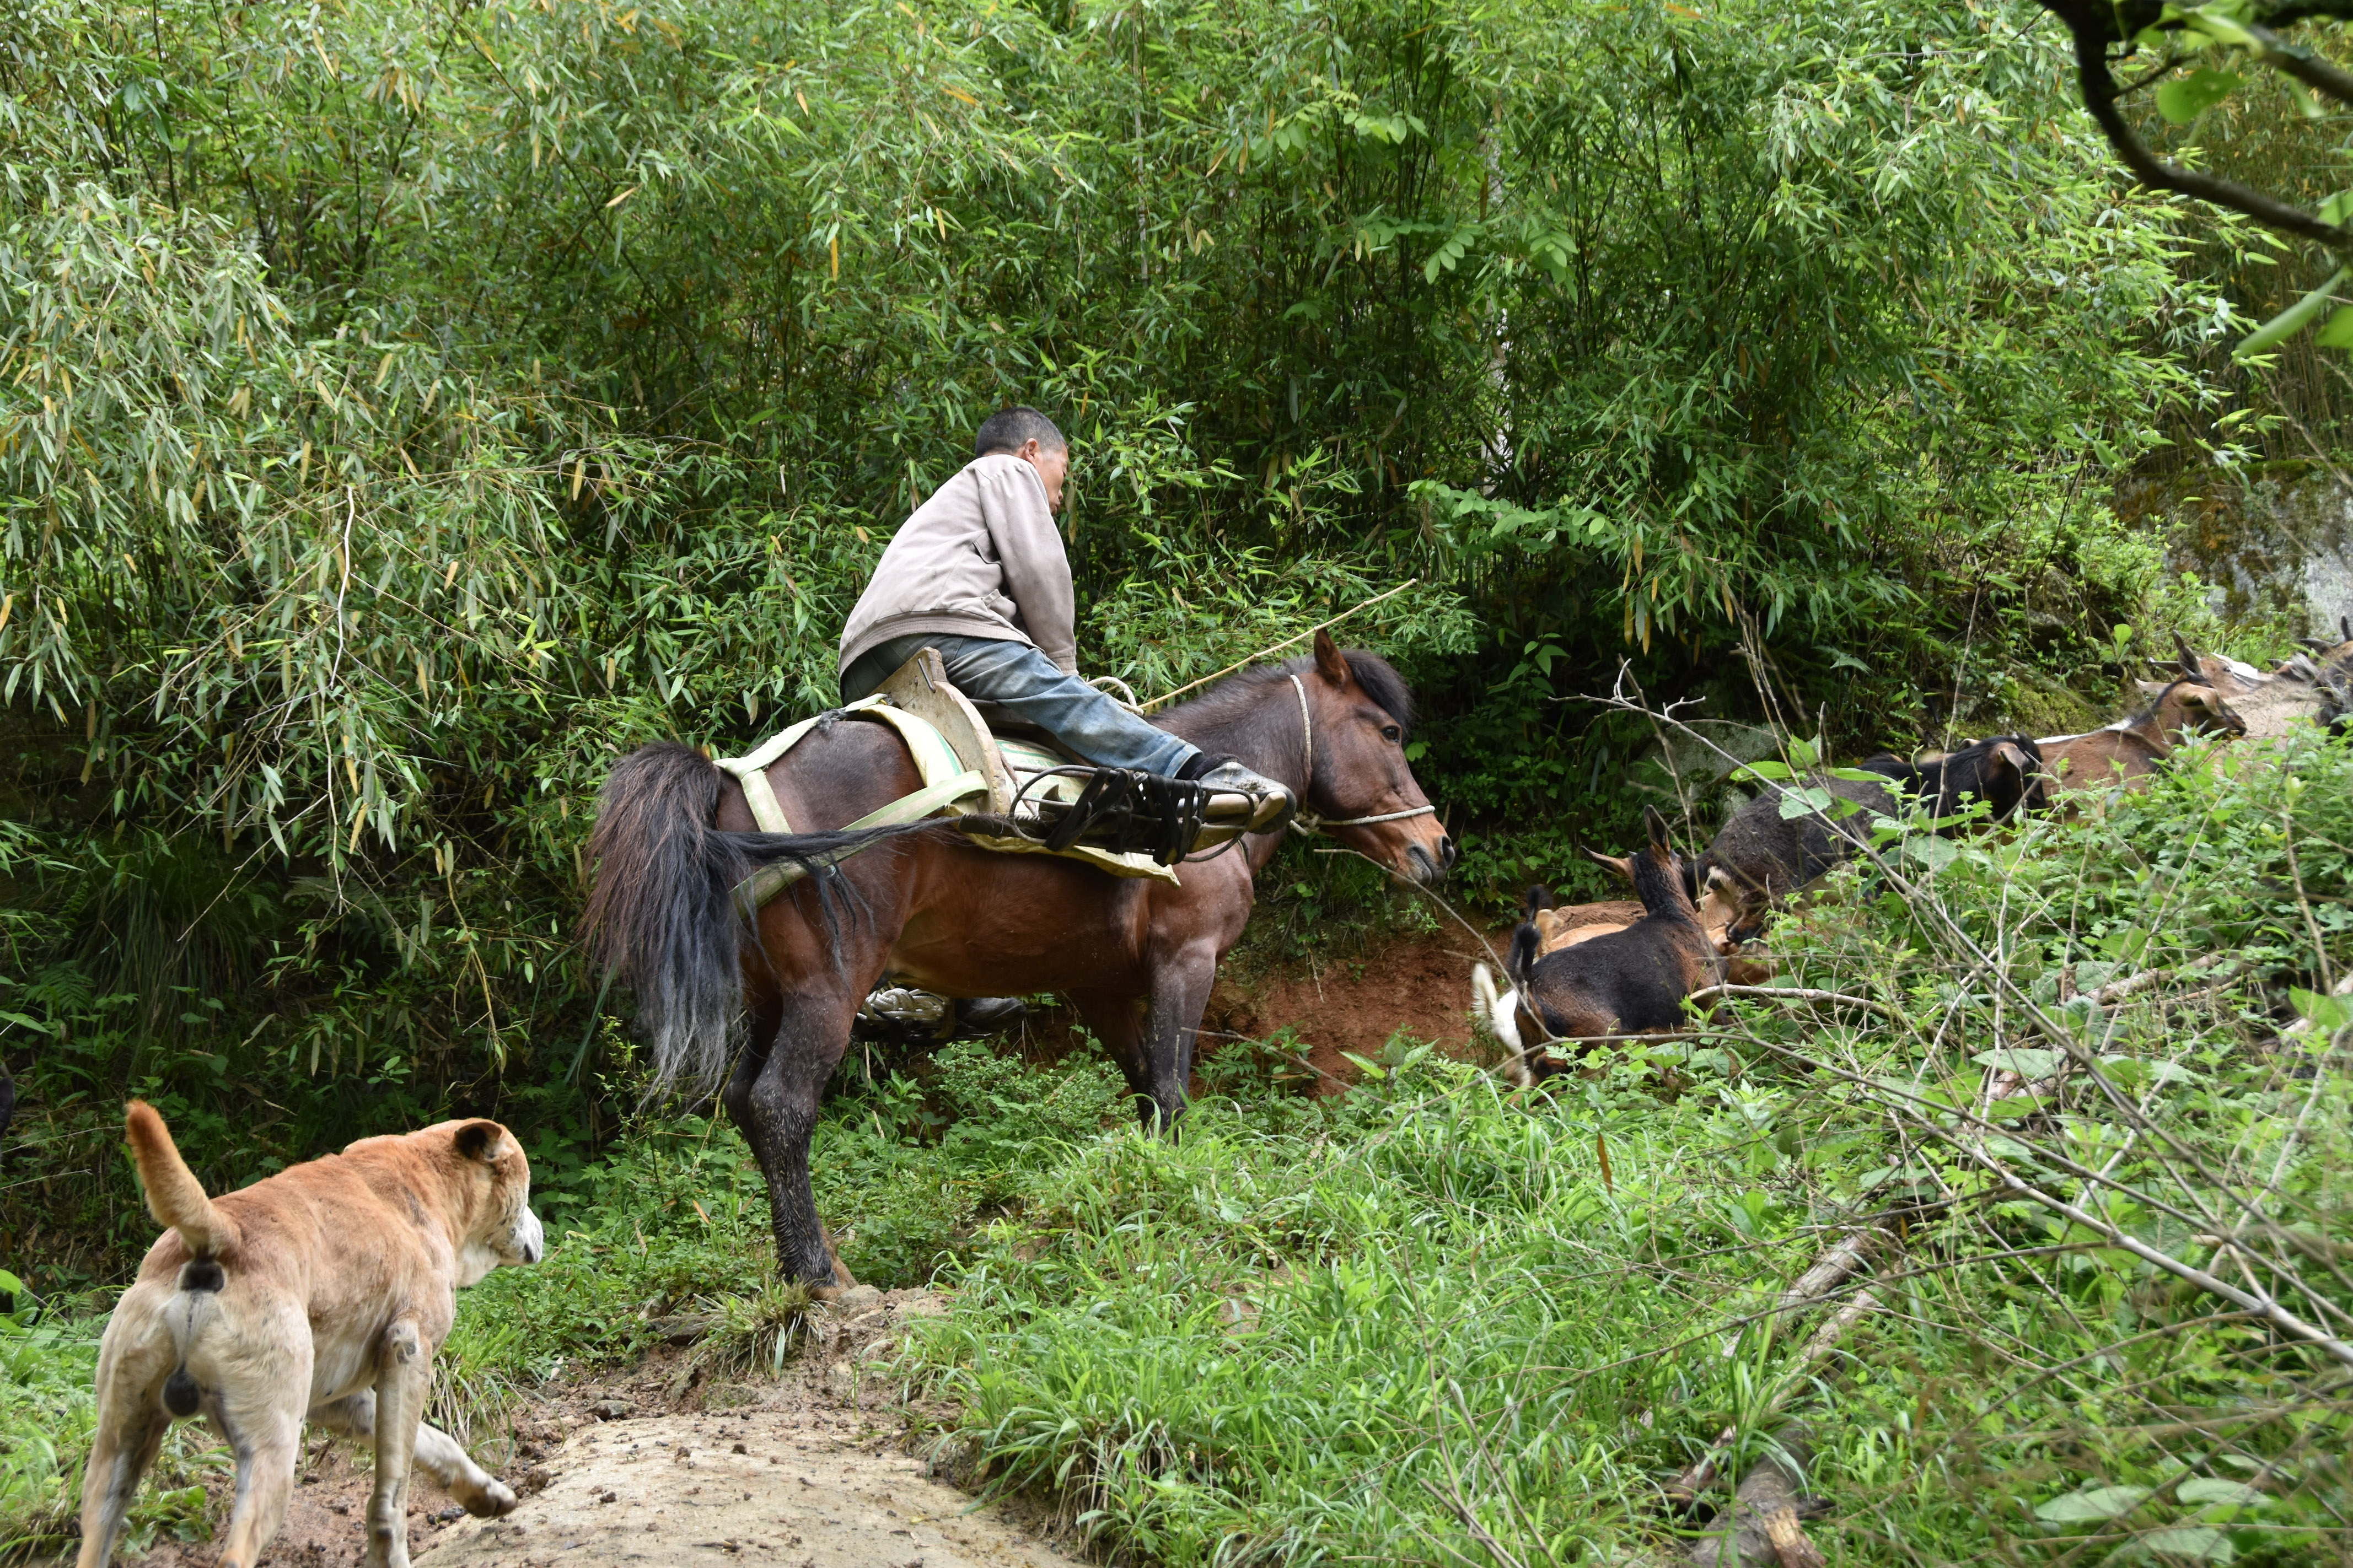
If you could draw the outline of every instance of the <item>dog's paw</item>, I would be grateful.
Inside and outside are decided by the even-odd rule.
[[[474,1495],[459,1497],[459,1500],[468,1512],[478,1517],[497,1518],[512,1513],[519,1505],[519,1499],[516,1493],[503,1483],[491,1478]]]

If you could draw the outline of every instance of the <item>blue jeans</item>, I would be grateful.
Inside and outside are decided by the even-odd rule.
[[[867,696],[925,646],[938,650],[949,681],[970,699],[995,704],[1045,731],[1079,755],[1098,765],[1135,769],[1172,778],[1198,752],[1195,746],[1129,712],[1105,694],[1060,668],[1037,648],[1021,642],[918,632],[871,647],[840,673],[840,689],[845,703]]]

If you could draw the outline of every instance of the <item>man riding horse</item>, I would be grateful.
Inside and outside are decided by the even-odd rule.
[[[876,985],[887,976],[941,998],[1058,993],[1122,1070],[1145,1124],[1172,1130],[1183,1112],[1204,1008],[1282,835],[1245,831],[1229,852],[1188,859],[1178,876],[1118,876],[1062,855],[997,851],[1003,816],[887,818],[932,782],[894,723],[811,723],[804,738],[740,773],[681,741],[649,742],[616,763],[599,801],[584,936],[607,979],[631,987],[657,1089],[714,1086],[765,1177],[779,1270],[823,1290],[844,1286],[817,1215],[808,1160],[823,1098]],[[1435,884],[1458,853],[1409,765],[1411,693],[1387,661],[1315,632],[1312,654],[1243,669],[1145,724],[1076,679],[1069,568],[1050,521],[1068,458],[1063,437],[1034,412],[1015,409],[983,426],[979,458],[927,502],[895,537],[844,641],[844,692],[868,692],[925,646],[962,689],[1043,726],[1104,771],[1093,775],[1200,794],[1143,768],[1190,773],[1243,813],[1210,822],[1224,834],[1313,812],[1307,825],[1403,878]]]
[[[1287,824],[1297,806],[1291,791],[1227,756],[1213,756],[1131,711],[1077,675],[1072,574],[1055,523],[1071,460],[1066,438],[1049,417],[1018,405],[989,416],[976,433],[974,459],[914,511],[890,542],[843,630],[839,652],[840,692],[845,704],[867,697],[925,647],[939,652],[949,681],[965,695],[1039,728],[1088,763],[1197,783],[1210,793],[1203,818],[1261,833]],[[991,997],[957,1003],[955,1022],[965,1033],[986,1033],[1011,1026],[1024,1012],[1016,999]]]
[[[917,509],[894,535],[849,619],[839,646],[840,689],[845,703],[865,697],[926,646],[939,651],[949,681],[970,699],[991,704],[1043,731],[1087,763],[1198,783],[1211,794],[1208,819],[1264,832],[1282,826],[1296,811],[1292,791],[1227,756],[1214,756],[1141,718],[1077,676],[1072,575],[1052,514],[1059,510],[1071,457],[1065,437],[1045,416],[1027,406],[994,413],[978,429],[973,460]]]

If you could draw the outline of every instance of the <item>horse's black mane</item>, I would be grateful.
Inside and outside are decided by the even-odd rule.
[[[1263,687],[1295,675],[1306,676],[1315,668],[1313,657],[1301,657],[1279,664],[1253,667],[1220,683],[1201,697],[1174,711],[1213,721],[1224,716],[1228,710],[1247,705]],[[1409,688],[1390,664],[1378,656],[1359,648],[1342,653],[1354,677],[1372,700],[1390,715],[1410,739],[1414,705]]]

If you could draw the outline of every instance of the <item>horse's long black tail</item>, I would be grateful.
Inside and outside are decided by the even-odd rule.
[[[652,1051],[657,1092],[682,1078],[697,1089],[715,1088],[727,1069],[743,1018],[743,965],[747,943],[757,940],[735,890],[761,866],[789,862],[818,875],[845,854],[890,837],[959,830],[963,824],[932,821],[859,830],[788,835],[728,833],[714,826],[724,773],[698,751],[670,742],[643,746],[617,763],[603,793],[589,850],[596,868],[583,928],[588,952],[607,977],[635,988],[638,1024]]]

